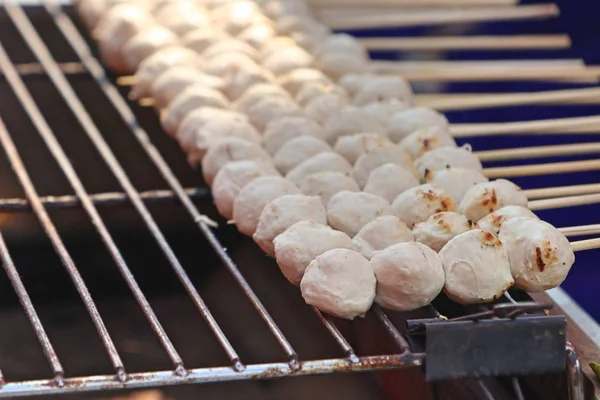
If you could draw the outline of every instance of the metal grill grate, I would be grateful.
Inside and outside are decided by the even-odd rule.
[[[185,189],[141,126],[127,103],[109,79],[72,21],[58,6],[47,5],[46,10],[79,58],[76,62],[58,63],[20,5],[5,5],[4,10],[36,57],[36,62],[28,64],[14,63],[0,43],[0,60],[1,72],[34,125],[76,195],[40,196],[27,171],[12,136],[0,118],[0,142],[7,155],[11,166],[25,192],[26,198],[1,199],[0,207],[1,212],[33,211],[69,274],[92,320],[114,369],[113,373],[101,376],[81,377],[67,377],[57,353],[41,322],[4,241],[0,235],[0,254],[7,273],[47,358],[54,375],[52,379],[17,382],[4,382],[0,390],[0,397],[153,386],[166,384],[228,381],[292,375],[319,374],[337,371],[366,371],[419,366],[424,355],[412,353],[406,340],[382,310],[376,308],[373,313],[400,349],[399,354],[358,357],[355,351],[331,319],[314,309],[316,315],[343,352],[343,357],[317,360],[300,360],[297,353],[207,224],[206,219],[191,200],[195,197],[206,197],[208,190],[204,188]],[[195,223],[266,325],[286,356],[285,361],[267,364],[245,364],[238,354],[204,302],[145,203],[176,199]],[[72,257],[48,213],[47,208],[81,207],[91,221],[173,365],[173,370],[141,373],[128,373],[117,348]],[[136,280],[96,206],[113,205],[130,201],[173,270],[230,361],[229,365],[207,368],[195,368],[186,365]],[[60,94],[121,187],[122,192],[90,194],[87,190],[24,82],[22,75],[46,74]],[[127,125],[170,189],[140,192],[135,187],[68,80],[67,75],[85,73],[89,73]],[[431,307],[430,318],[439,314]]]

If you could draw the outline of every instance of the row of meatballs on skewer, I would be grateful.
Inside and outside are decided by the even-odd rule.
[[[459,147],[451,136],[447,119],[434,110],[412,106],[413,94],[409,84],[400,77],[371,75],[367,52],[351,36],[332,33],[312,17],[301,1],[188,0],[122,1],[80,0],[77,5],[80,15],[98,41],[102,59],[117,73],[134,73],[132,95],[136,100],[151,98],[166,133],[177,139],[191,164],[200,164],[220,214],[233,222],[241,233],[252,237],[267,254],[274,257],[287,280],[300,287],[305,301],[334,316],[351,319],[364,314],[375,301],[387,309],[406,311],[425,306],[443,291],[456,302],[469,304],[494,301],[513,285],[528,291],[542,291],[561,284],[575,260],[568,240],[553,226],[538,219],[528,208],[524,191],[507,180],[488,181],[481,164],[468,145]]]

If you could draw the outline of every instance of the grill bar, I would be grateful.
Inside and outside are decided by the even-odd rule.
[[[104,193],[90,194],[89,197],[93,204],[99,206],[115,206],[128,203],[128,198],[126,194],[121,192],[106,192]],[[80,206],[82,203],[78,196],[72,195],[63,195],[59,196],[48,196],[40,197],[40,200],[46,208],[68,208]],[[12,198],[8,199],[0,199],[0,212],[5,213],[31,211],[31,205],[27,199],[19,198]],[[140,192],[140,198],[147,203],[152,203],[176,200],[177,198],[174,192],[170,190],[152,190],[150,191]],[[183,190],[192,200],[211,196],[209,190],[205,188],[187,188]]]
[[[312,307],[321,322],[326,328],[334,338],[347,356],[350,361],[354,363],[360,361],[356,355],[354,350],[335,325],[330,318],[324,315],[315,307]]]
[[[20,6],[14,5],[6,5],[7,13],[38,59],[51,80],[74,113],[80,123],[115,176],[144,221],[198,309],[211,328],[236,369],[243,368],[238,356],[205,304],[148,210],[125,172],[104,140],[101,134],[38,34]],[[117,249],[101,219],[69,162],[61,147],[58,143],[50,148],[65,173],[76,190],[94,224],[97,228],[138,301],[174,365],[178,375],[185,375],[185,370],[183,361],[159,322]],[[51,130],[49,136],[53,137]]]
[[[88,46],[70,19],[64,13],[59,6],[44,2],[45,7],[54,18],[56,24],[73,49],[119,113],[130,127],[136,138],[192,218],[230,272],[234,277],[245,294],[267,325],[287,355],[293,368],[298,368],[298,355],[241,273],[238,267],[229,256],[216,237],[207,225],[203,217],[186,194],[182,186],[160,153],[151,142],[147,134],[139,125],[132,111],[113,85],[108,81],[101,65],[93,56]]]
[[[404,354],[410,352],[410,346],[406,340],[394,325],[389,318],[378,305],[374,304],[372,310],[377,317],[383,324],[388,333],[396,343]]]
[[[69,274],[91,317],[116,371],[122,374],[125,369],[112,339],[109,334],[89,291],[74,262],[64,244],[56,228],[44,207],[9,133],[2,123],[0,130],[0,142],[20,183],[23,188],[35,214]],[[51,132],[49,127],[42,116],[15,70],[2,45],[0,43],[0,64],[19,99],[28,112],[40,133]]]
[[[46,333],[44,328],[17,270],[7,247],[2,234],[0,232],[0,259],[23,308],[33,328],[37,338],[51,367],[56,381],[60,382],[64,373],[62,365],[49,338]],[[0,135],[5,136],[7,131],[1,119],[0,120]],[[0,382],[4,385],[4,377],[0,370]]]

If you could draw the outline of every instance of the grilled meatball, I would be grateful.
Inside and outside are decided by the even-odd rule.
[[[437,126],[429,126],[431,127],[420,128],[407,136],[399,142],[399,145],[407,150],[413,158],[417,158],[429,151],[442,147],[456,147],[456,143],[448,131],[444,128]]]
[[[160,8],[160,12],[156,13],[156,17],[159,23],[172,31],[180,37],[182,37],[188,33],[199,28],[210,26],[210,19],[205,9],[194,1],[170,1]]]
[[[209,88],[218,89],[222,88],[223,84],[222,80],[216,77],[203,73],[197,68],[186,66],[173,66],[160,74],[150,89],[155,102],[155,108],[160,109],[167,107],[179,94],[192,85],[197,84],[202,84]]]
[[[320,224],[313,221],[305,220],[296,223],[292,225],[274,239],[273,243],[277,262],[284,276],[294,285],[299,285],[304,273],[310,262],[320,255],[329,250],[342,248],[354,250],[354,245],[351,238],[343,232],[337,231],[325,224]]]
[[[332,197],[327,205],[327,214],[329,225],[335,229],[340,230],[353,237],[366,225],[377,218],[386,215],[394,215],[393,211],[389,203],[384,199],[368,193],[360,192],[343,191],[336,194]]]
[[[334,195],[342,191],[360,192],[360,189],[354,179],[342,173],[338,172],[327,171],[325,172],[320,172],[309,175],[302,180],[300,184],[300,188],[305,195],[319,196],[325,207]]]
[[[330,115],[325,122],[325,130],[328,142],[334,144],[340,137],[360,133],[376,133],[386,137],[386,130],[384,126],[377,117],[370,114],[359,108],[352,106],[347,106],[335,113]]]
[[[222,140],[213,146],[209,147],[208,151],[202,161],[202,171],[205,182],[211,187],[214,178],[219,171],[230,162],[248,160],[261,161],[272,164],[272,159],[259,145],[236,137],[230,137]]]
[[[489,181],[480,171],[468,169],[456,168],[446,168],[426,174],[425,179],[427,182],[438,186],[442,188],[458,203],[462,200],[465,195],[472,187]]]
[[[373,102],[382,102],[395,100],[407,104],[412,104],[414,95],[410,84],[404,79],[398,76],[377,76],[363,82],[358,89],[354,97],[354,103],[359,106],[364,106]]]
[[[376,298],[376,303],[387,309],[398,311],[412,311],[427,305],[441,293],[445,282],[445,275],[442,261],[436,252],[421,243],[406,242],[392,245],[374,255],[370,262],[374,270],[377,281]]]
[[[383,124],[387,126],[388,121],[397,113],[405,110],[410,107],[405,103],[397,100],[388,100],[386,101],[378,101],[369,103],[361,107],[365,111],[370,114],[377,117]]]
[[[211,192],[216,206],[219,212],[224,218],[229,219],[233,217],[233,208],[234,202],[243,187],[255,179],[265,176],[279,176],[278,172],[274,169],[270,163],[260,160],[244,160],[240,161],[234,161],[229,163],[222,167],[216,175],[212,184]]]
[[[207,87],[202,83],[198,83],[190,86],[181,92],[168,106],[163,114],[161,114],[161,124],[166,133],[170,136],[174,137],[181,123],[189,113],[199,108],[206,107],[219,108],[224,109],[228,108],[229,104],[227,100],[220,91]]]
[[[99,21],[106,12],[115,5],[126,2],[126,0],[81,0],[73,2],[78,15],[82,20],[85,26],[91,31],[95,29]]]
[[[480,229],[488,231],[498,236],[503,223],[512,219],[521,217],[538,218],[534,213],[527,208],[520,206],[512,205],[508,205],[497,210],[487,215],[478,221],[477,223]]]
[[[302,111],[294,101],[284,97],[271,96],[262,99],[248,108],[247,113],[249,119],[252,123],[259,131],[264,132],[268,124],[271,122],[286,116],[297,116],[302,114]]]
[[[321,56],[315,61],[315,65],[326,74],[334,79],[338,79],[342,76],[349,73],[363,73],[369,71],[369,64],[370,60],[362,56],[356,54],[340,53],[331,53],[329,54],[325,54]]]
[[[315,18],[295,13],[289,13],[291,14],[281,16],[276,22],[276,30],[282,35],[286,35],[292,37],[293,34],[298,33],[314,36],[320,39],[324,39],[331,35],[331,30],[325,25],[316,20]],[[296,3],[303,3],[301,1]]]
[[[504,222],[501,227],[499,237],[507,250],[511,269],[517,287],[528,292],[541,292],[558,286],[566,279],[567,275],[575,260],[575,256],[568,240],[560,231],[548,223],[535,218],[519,217]]]
[[[473,187],[467,192],[462,200],[459,204],[459,212],[467,216],[471,220],[478,221],[488,214],[508,205],[514,205],[526,207],[528,203],[527,197],[521,188],[509,181],[504,179],[499,179],[489,182],[481,183]]]
[[[322,127],[305,116],[286,116],[272,121],[267,124],[265,131],[262,145],[269,154],[274,155],[287,143],[294,139],[305,136],[311,136],[324,141],[325,139],[325,133]]]
[[[340,98],[339,100],[342,101],[344,106],[350,104],[350,99],[346,91],[342,88],[334,84],[330,80],[325,82],[307,82],[299,89],[295,96],[296,102],[302,106],[306,107],[314,100],[324,95],[331,96],[336,96]]]
[[[423,155],[415,160],[415,165],[420,175],[421,179],[425,179],[427,172],[431,172],[449,168],[458,168],[469,169],[479,171],[483,170],[482,164],[478,157],[472,153],[471,146],[467,144],[461,147],[440,147],[427,152]]]
[[[352,167],[344,158],[333,152],[322,152],[304,161],[286,174],[286,178],[298,185],[308,176],[315,173],[327,171],[334,172],[338,172],[351,176]]]
[[[285,48],[276,53],[271,54],[262,60],[262,66],[277,76],[282,76],[296,69],[302,68],[306,68],[312,65],[314,60],[311,55],[299,46]]]
[[[277,36],[265,44],[259,51],[259,58],[260,60],[268,58],[269,56],[287,48],[298,46],[293,39],[287,36]]]
[[[258,244],[261,249],[270,256],[274,257],[275,255],[273,240],[280,234],[297,222],[302,221],[313,221],[319,224],[327,224],[327,217],[325,209],[319,197],[315,196],[308,196],[300,194],[292,194],[279,197],[267,204],[261,214],[256,231],[253,236],[254,241]]]
[[[476,225],[464,216],[455,212],[441,212],[430,216],[427,220],[414,225],[413,232],[415,241],[425,244],[438,253],[448,241],[460,234],[472,229]]]
[[[389,137],[390,135],[391,140],[397,143],[418,129],[427,127],[436,126],[447,130],[449,126],[449,122],[444,115],[432,109],[423,107],[414,107],[398,113],[391,117],[388,123]]]
[[[224,4],[211,10],[211,19],[215,27],[226,32],[231,35],[238,35],[249,27],[258,23],[264,23],[268,22],[268,18],[263,15],[259,7],[253,1],[237,1]]]
[[[265,206],[275,199],[284,195],[291,194],[301,194],[298,187],[286,179],[274,176],[266,176],[255,179],[242,188],[235,200],[233,206],[233,218],[238,229],[241,233],[247,236],[252,236],[255,232],[259,222],[260,216]]]
[[[266,21],[264,22],[257,22],[252,25],[248,27],[241,32],[236,37],[240,40],[250,45],[256,49],[260,49],[277,35],[272,23]]]
[[[153,25],[139,32],[124,44],[122,52],[124,61],[129,71],[136,71],[141,63],[147,58],[161,49],[178,45],[179,41],[176,35],[169,30],[159,25]]]
[[[353,241],[358,251],[362,253],[367,259],[371,259],[373,255],[377,252],[387,248],[393,244],[413,241],[413,234],[404,221],[393,215],[386,215],[377,218],[363,226],[353,239]]]
[[[442,249],[439,254],[444,266],[446,280],[444,291],[449,298],[460,304],[473,304],[490,302],[500,298],[507,289],[514,285],[514,280],[511,274],[509,259],[505,246],[490,232],[474,229],[458,235],[451,239]]]
[[[187,48],[199,54],[203,54],[209,48],[219,42],[230,38],[229,36],[223,32],[209,27],[200,27],[185,34],[181,39],[182,45]]]
[[[132,96],[136,99],[140,99],[151,95],[151,90],[152,86],[158,77],[165,71],[171,67],[178,65],[192,67],[196,67],[200,61],[200,57],[194,51],[181,47],[176,46],[162,49],[156,52],[144,60],[140,65],[135,75],[135,82],[132,91]]]
[[[373,269],[366,258],[359,253],[348,249],[333,249],[325,252],[314,259],[306,269],[300,285],[302,295],[306,303],[314,306],[326,313],[340,318],[353,319],[358,316],[363,316],[370,308],[375,297],[376,281]]]
[[[400,194],[392,203],[392,208],[396,215],[404,220],[411,229],[416,223],[425,221],[434,214],[446,211],[456,211],[456,204],[452,198],[442,189],[436,186],[429,184],[425,184],[409,189]]]
[[[324,84],[331,83],[327,77],[320,71],[316,69],[307,67],[308,68],[300,68],[294,69],[286,74],[281,76],[278,81],[279,85],[291,94],[294,98],[300,90],[307,84]]]
[[[370,174],[363,191],[382,197],[391,203],[402,193],[407,190],[420,185],[420,183],[413,173],[412,173],[404,167],[398,164],[388,163],[374,169]]]
[[[240,112],[247,113],[250,108],[259,101],[267,97],[279,97],[291,100],[290,96],[279,86],[272,83],[259,83],[248,88],[234,103],[234,109]]]
[[[378,77],[378,75],[371,73],[347,73],[340,77],[337,82],[341,87],[345,88],[350,95],[353,96],[357,93],[360,88],[364,86],[365,82]]]
[[[395,145],[386,137],[376,133],[358,133],[358,134],[342,136],[335,142],[334,151],[346,158],[350,163],[355,164],[357,160],[361,155],[369,152],[376,148],[389,147],[395,147]]]
[[[338,94],[331,93],[329,94],[322,94],[312,99],[304,106],[304,110],[307,117],[320,124],[325,124],[332,114],[339,114],[341,110],[347,106],[349,102],[348,99]]]
[[[412,160],[409,154],[398,146],[376,147],[365,153],[359,157],[354,165],[353,172],[355,178],[360,187],[364,188],[371,173],[380,166],[390,163],[402,166],[416,177],[417,173],[412,162]]]
[[[368,54],[365,48],[354,36],[344,33],[339,33],[330,35],[325,38],[314,51],[315,57],[323,57],[332,54],[341,54],[358,55],[367,58]]]
[[[202,57],[206,60],[209,61],[217,57],[229,54],[229,55],[234,54],[243,55],[252,60],[255,61],[259,59],[258,52],[250,45],[240,40],[233,38],[226,38],[216,42],[210,46],[202,53]]]
[[[331,147],[325,142],[313,136],[301,136],[289,141],[278,150],[273,159],[275,167],[283,174],[286,174],[306,160],[318,154],[325,152],[331,152]]]

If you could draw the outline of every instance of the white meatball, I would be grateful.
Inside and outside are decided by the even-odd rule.
[[[203,54],[207,49],[219,42],[230,38],[226,34],[221,31],[216,30],[210,27],[200,27],[200,28],[190,31],[181,38],[182,45],[187,48],[199,54]]]
[[[302,295],[307,304],[311,305],[328,314],[350,320],[363,315],[369,310],[375,298],[376,280],[373,270],[368,260],[359,253],[348,249],[331,249],[320,255],[310,263],[305,272],[300,285]]]
[[[517,217],[503,223],[500,232],[499,237],[506,249],[510,262],[510,267],[517,287],[523,290],[534,293],[541,292],[559,286],[566,278],[575,260],[575,255],[567,238],[557,229],[548,223],[537,218]]]
[[[332,197],[327,205],[327,214],[329,225],[336,229],[344,232],[353,238],[365,225],[381,216],[394,214],[389,202],[382,198],[368,193],[360,192],[343,191],[336,194]]]
[[[279,52],[270,55],[262,60],[262,66],[278,77],[290,72],[295,69],[308,67],[312,65],[314,60],[310,54],[297,45],[296,47],[290,47],[283,49]]]
[[[369,193],[376,195],[385,199],[391,203],[402,193],[407,190],[420,185],[420,183],[413,173],[412,173],[404,167],[397,164],[389,163],[381,166],[373,170],[370,174],[363,191]]]
[[[133,98],[140,99],[151,95],[151,90],[152,86],[158,77],[165,71],[171,67],[178,65],[192,67],[198,66],[201,58],[194,52],[188,49],[181,47],[167,47],[156,52],[144,60],[140,65],[135,75],[135,82],[132,91]]]
[[[161,49],[172,46],[178,45],[179,41],[176,35],[166,28],[159,26],[152,26],[139,32],[128,41],[124,45],[122,50],[124,61],[130,71],[136,71],[143,60],[147,58]]]
[[[375,253],[397,243],[408,242],[413,241],[413,234],[404,221],[397,217],[392,215],[386,215],[377,218],[363,226],[353,239],[353,241],[358,251],[362,253],[367,259],[371,259]]]
[[[294,14],[289,14],[282,17],[276,21],[276,30],[282,35],[292,36],[293,34],[298,33],[314,36],[321,39],[327,38],[331,33],[330,29],[326,26],[313,18],[302,15]]]
[[[173,100],[168,106],[165,111],[161,116],[161,125],[167,134],[171,136],[175,135],[183,119],[191,112],[202,107],[207,107],[220,108],[224,109],[228,108],[228,102],[221,92],[207,87],[202,83],[191,86],[184,90],[177,96]]]
[[[286,178],[298,185],[300,185],[304,178],[312,174],[326,171],[343,173],[348,176],[351,176],[352,166],[344,158],[333,152],[322,152],[304,161],[286,174]]]
[[[448,168],[458,168],[469,169],[479,171],[483,170],[481,162],[477,156],[472,153],[471,146],[467,144],[461,147],[442,147],[431,150],[415,160],[415,165],[421,178],[424,179],[428,171],[435,171]]]
[[[330,54],[343,54],[358,55],[364,58],[368,57],[367,49],[353,36],[345,33],[337,33],[326,37],[314,51],[315,57],[324,57]]]
[[[98,22],[95,33],[98,44],[100,55],[103,61],[109,68],[118,73],[130,73],[134,71],[128,67],[124,58],[123,49],[124,45],[137,34],[155,24],[154,18],[145,10],[132,4],[123,3],[113,6],[104,14]]]
[[[309,175],[302,180],[300,184],[300,188],[306,195],[320,196],[323,203],[326,206],[331,198],[336,194],[342,191],[360,192],[360,188],[353,178],[339,172],[325,171],[327,172],[320,172]]]
[[[240,161],[234,161],[227,164],[219,170],[214,179],[211,190],[212,195],[216,206],[219,212],[224,218],[228,219],[232,218],[234,202],[243,187],[252,181],[260,177],[267,176],[277,176],[278,172],[274,169],[270,163],[258,160],[244,160]]]
[[[190,86],[196,84],[203,84],[207,87],[215,89],[220,89],[223,85],[223,81],[216,77],[203,73],[197,68],[185,66],[173,66],[160,74],[154,83],[151,88],[151,94],[155,101],[155,108],[160,109],[167,106],[181,93]]]
[[[302,111],[295,102],[286,98],[271,96],[262,99],[248,108],[247,113],[249,119],[252,123],[259,131],[264,132],[269,123],[285,116],[294,116],[301,115]]]
[[[322,94],[309,101],[304,107],[305,115],[319,124],[325,124],[332,114],[339,114],[341,110],[348,105],[348,99],[338,94],[332,94]]]
[[[375,133],[387,136],[385,127],[378,118],[370,114],[359,108],[351,106],[346,106],[337,113],[331,115],[325,122],[325,129],[328,141],[333,144],[337,141],[339,137],[360,133]]]
[[[244,186],[235,199],[233,206],[233,218],[240,233],[250,237],[255,233],[263,210],[267,204],[279,197],[290,194],[300,194],[299,188],[288,180],[281,177],[271,176],[264,176],[256,179]]]
[[[396,143],[400,141],[418,129],[432,126],[436,126],[447,130],[449,126],[449,122],[444,115],[432,109],[424,107],[414,107],[398,113],[393,116],[388,123],[389,137]]]
[[[286,116],[274,120],[268,123],[264,132],[264,136],[262,145],[269,154],[274,155],[287,143],[294,139],[306,136],[314,137],[322,141],[325,141],[325,133],[322,127],[313,121],[304,116]]]
[[[235,137],[230,137],[222,140],[213,146],[210,147],[202,161],[202,173],[206,183],[211,187],[215,176],[222,168],[231,162],[248,160],[259,161],[263,161],[266,163],[272,163],[271,157],[258,145]]]
[[[449,298],[460,304],[473,304],[491,302],[501,297],[505,291],[515,284],[511,273],[508,255],[504,245],[492,234],[478,229],[474,229],[456,236],[447,243],[439,253],[444,267],[446,280],[444,291]]]
[[[334,79],[337,79],[345,74],[352,73],[363,73],[369,71],[369,64],[370,60],[356,54],[336,53],[324,54],[315,62],[315,66]]]
[[[456,147],[456,143],[449,132],[444,128],[436,126],[431,126],[418,129],[400,141],[399,145],[405,148],[410,153],[413,158],[417,158],[431,150],[442,147]]]
[[[441,292],[445,283],[445,274],[442,261],[436,252],[421,243],[406,242],[392,245],[374,255],[370,262],[374,270],[377,281],[376,297],[375,302],[384,308],[395,311],[412,311],[430,304]]]
[[[355,178],[360,187],[364,188],[370,175],[376,168],[389,163],[400,165],[416,177],[417,173],[412,162],[412,160],[409,154],[401,148],[397,146],[385,146],[381,147],[376,147],[358,157],[358,158],[354,165],[353,172]]]
[[[444,189],[448,194],[452,196],[456,203],[458,203],[463,199],[465,195],[472,187],[489,181],[480,171],[460,168],[448,168],[441,170],[430,172],[425,176],[425,180],[429,183],[436,185]]]
[[[279,97],[291,100],[289,96],[280,86],[270,83],[259,83],[248,88],[234,103],[234,109],[241,112],[247,113],[250,108],[259,101],[267,97]]]
[[[312,68],[297,68],[280,77],[278,82],[285,90],[289,92],[291,96],[295,97],[300,90],[307,84],[324,84],[331,83],[327,77],[319,70]]]
[[[376,148],[389,147],[396,147],[387,137],[374,133],[360,133],[358,134],[342,136],[335,142],[334,151],[346,158],[351,164],[355,164],[357,160],[360,156],[373,150]]]
[[[298,46],[293,39],[287,36],[277,36],[270,41],[265,44],[259,51],[259,60],[265,59],[271,55],[276,53],[287,48]]]
[[[470,219],[474,221],[478,221],[487,215],[503,207],[510,205],[514,205],[526,207],[528,203],[527,197],[522,189],[510,181],[503,179],[492,181],[479,184],[471,188],[465,195],[459,205],[459,212],[465,215]]]
[[[241,54],[253,60],[257,60],[259,58],[258,53],[253,47],[243,41],[231,38],[219,40],[205,50],[202,54],[204,59],[209,60],[227,54]]]
[[[207,107],[203,107],[192,112],[183,120],[177,133],[177,138],[182,148],[188,155],[189,162],[193,164],[201,162],[207,150],[225,138],[236,137],[259,145],[261,139],[260,134],[254,129],[245,116],[235,112]]]
[[[263,84],[268,84],[274,81],[274,77],[251,60],[244,55],[232,53],[228,53],[214,58],[205,65],[204,71],[223,79],[223,86],[222,90],[225,95],[233,101],[237,99],[250,88],[256,85]]]
[[[307,82],[299,89],[295,95],[295,99],[301,106],[307,106],[312,100],[324,95],[335,95],[340,97],[345,100],[347,105],[350,105],[350,98],[346,90],[330,81],[329,79],[325,81],[319,81]]]
[[[400,194],[392,203],[392,207],[396,215],[404,220],[411,229],[416,223],[426,221],[431,215],[446,211],[456,211],[456,204],[452,198],[442,189],[436,186],[429,184],[425,184],[407,190]]]
[[[412,231],[415,241],[425,244],[438,253],[446,243],[456,236],[470,230],[476,225],[464,216],[455,212],[441,212],[430,216],[426,221],[415,224]]]
[[[386,101],[382,101],[372,102],[362,107],[361,108],[368,113],[373,115],[380,119],[383,124],[386,125],[393,115],[404,110],[408,109],[409,106],[405,103],[397,100],[390,100]]]
[[[126,2],[124,0],[89,0],[85,1],[81,1],[73,2],[78,15],[82,20],[85,26],[91,31],[95,29],[99,21],[106,12],[112,7],[120,3]]]
[[[331,152],[331,147],[325,142],[313,136],[302,136],[289,141],[278,150],[273,159],[275,167],[283,174],[286,174],[306,160],[318,154],[325,152]]]
[[[497,210],[487,215],[478,221],[477,224],[480,229],[490,232],[498,236],[503,223],[512,219],[521,217],[534,218],[538,218],[534,213],[527,208],[515,205],[508,205]]]
[[[276,36],[276,32],[271,23],[264,22],[260,23],[257,22],[243,30],[240,34],[235,37],[240,40],[250,45],[256,49],[262,48],[262,47]]]
[[[256,231],[253,236],[254,241],[258,244],[261,249],[270,256],[274,257],[275,253],[273,241],[278,235],[297,222],[302,221],[313,221],[319,224],[327,224],[327,218],[325,209],[319,197],[299,194],[292,194],[279,197],[272,201],[266,206],[261,214]]]
[[[414,95],[410,84],[404,79],[398,76],[379,76],[365,81],[358,90],[354,97],[354,103],[359,106],[363,106],[373,102],[382,102],[394,100],[409,104],[413,102]]]
[[[205,9],[195,2],[191,1],[175,1],[166,3],[160,10],[156,15],[157,19],[161,24],[181,37],[196,29],[210,26],[210,19]]]
[[[378,75],[371,73],[348,73],[341,76],[338,80],[338,84],[347,90],[348,93],[353,97],[363,85],[367,82],[378,77]]]
[[[294,285],[299,285],[306,269],[313,260],[328,250],[344,248],[354,250],[354,245],[351,238],[343,232],[334,230],[327,225],[305,220],[293,224],[282,233],[275,238],[273,242],[277,263],[284,276]]]
[[[265,0],[262,6],[265,13],[269,18],[276,19],[284,18],[289,15],[294,15],[298,16],[311,17],[312,15],[310,6],[306,1],[292,0],[283,1],[279,0]]]
[[[237,35],[239,34],[249,27],[255,24],[264,22],[269,20],[261,13],[260,8],[251,1],[235,1],[216,8],[211,11],[211,18],[215,28],[222,30],[232,35]]]

